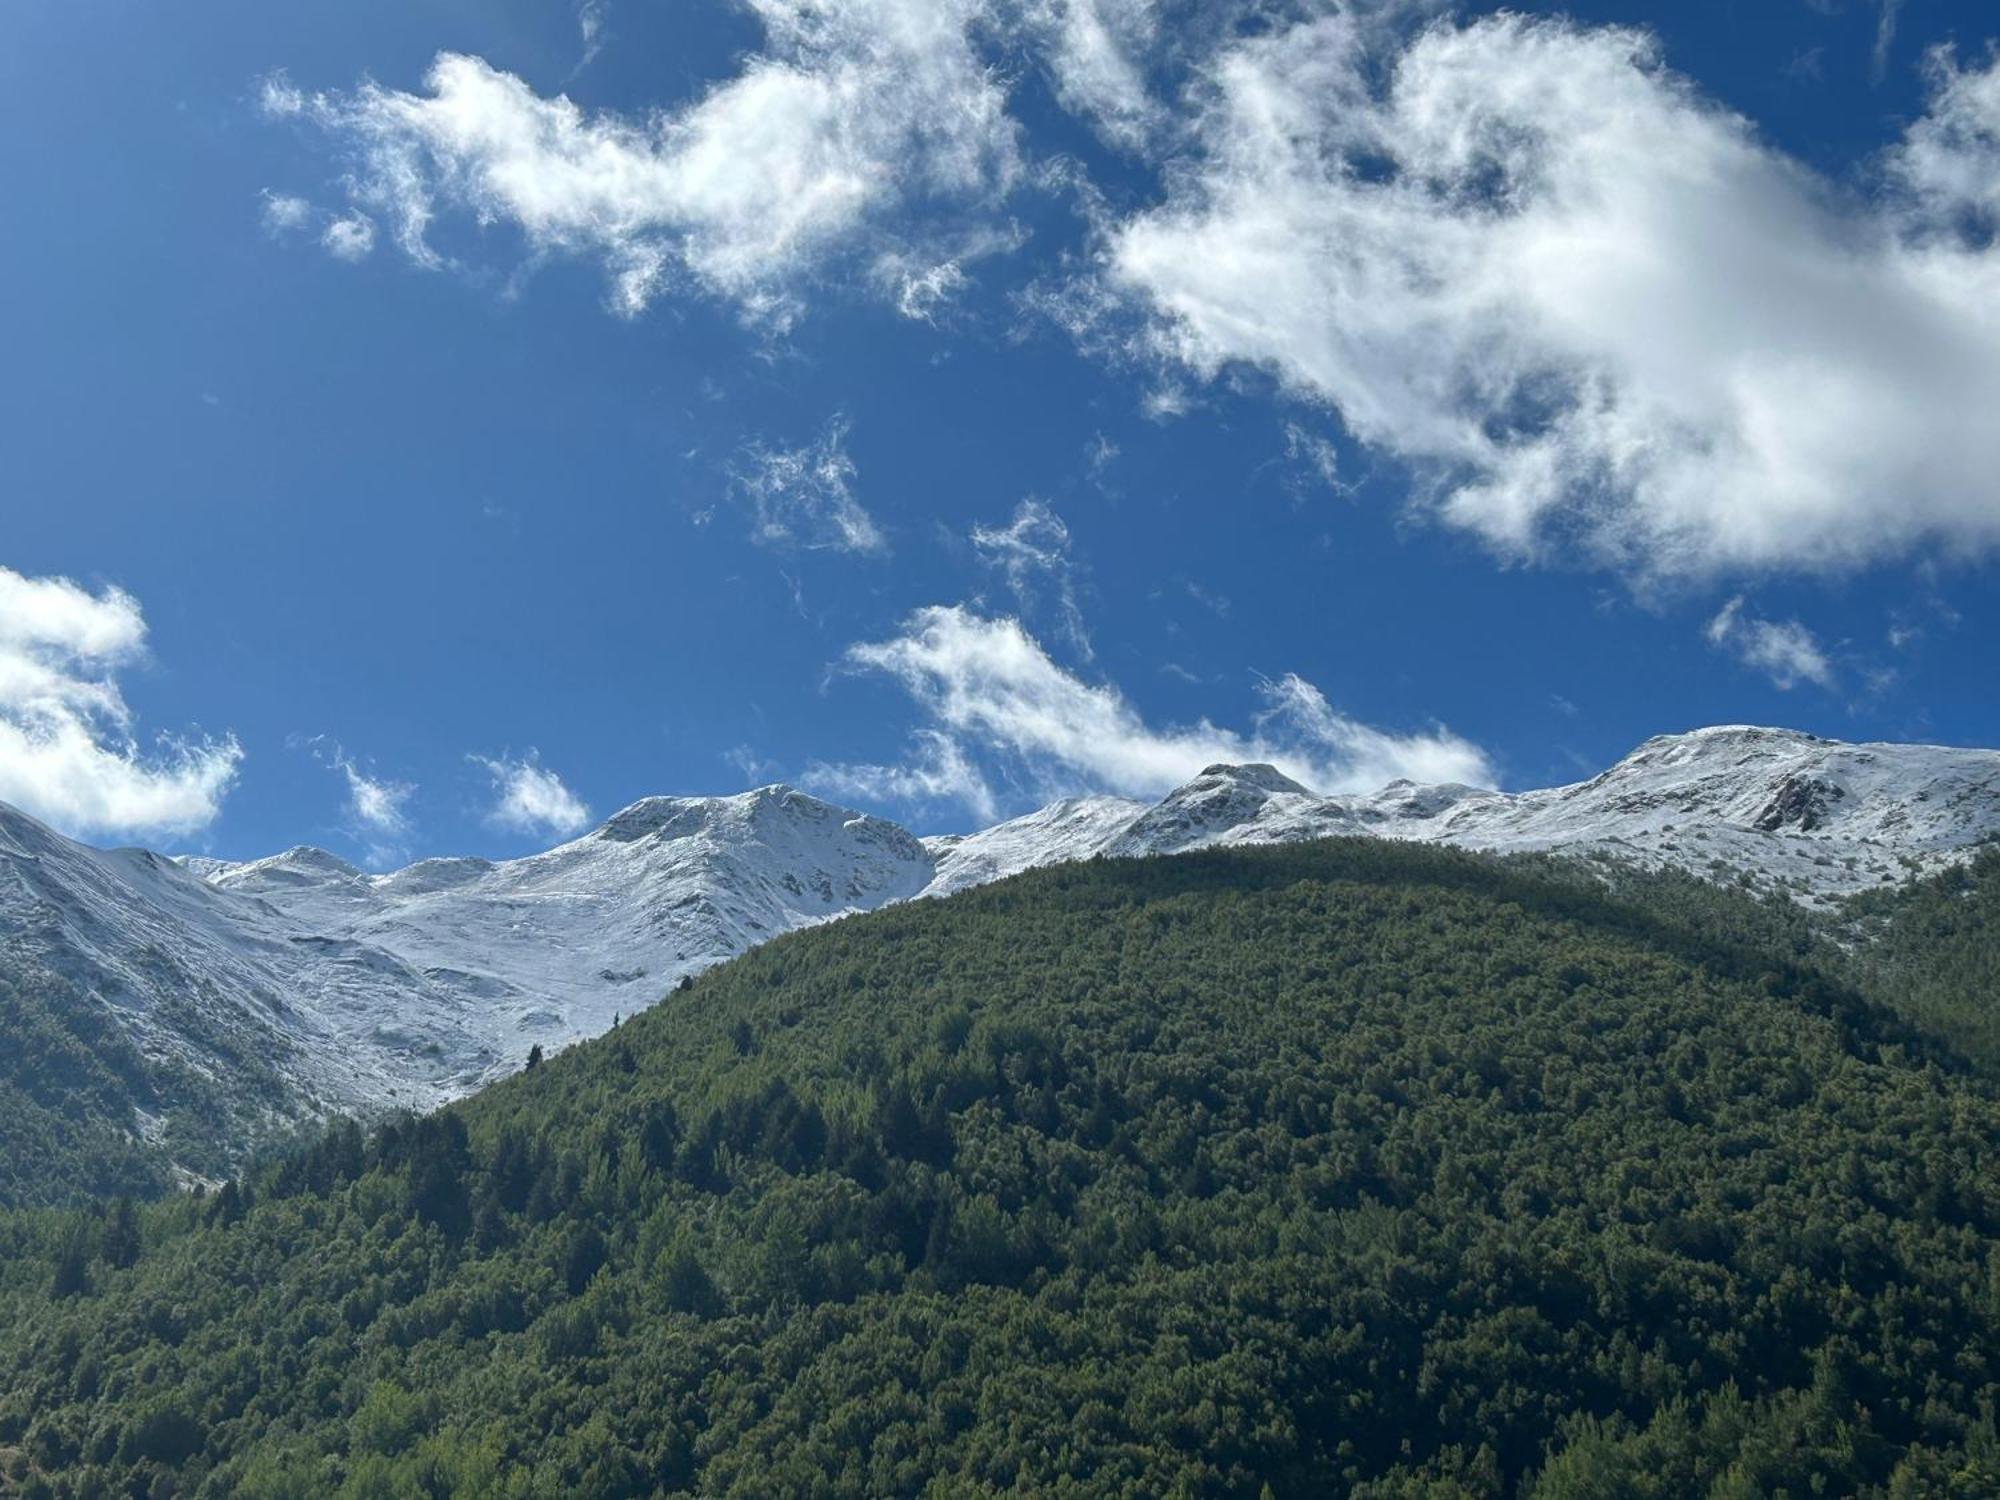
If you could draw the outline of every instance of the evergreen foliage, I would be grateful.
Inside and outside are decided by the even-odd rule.
[[[351,1124],[203,1199],[0,1214],[0,1493],[72,1496],[978,1495],[1497,1497],[2000,1494],[2000,1096],[1961,1053],[1828,968],[1780,909],[1665,883],[1643,901],[1551,868],[1365,840],[1059,868],[777,939],[587,1043],[441,1114],[361,1134]]]
[[[1991,1074],[2000,1078],[2000,847],[1988,847],[1970,863],[1925,880],[1868,893],[1849,902],[1842,936],[1849,955],[1847,966],[1858,982],[1891,1000],[1912,1019],[1946,1037]]]
[[[129,1126],[137,1108],[159,1108],[152,1067],[123,1036],[110,1012],[59,980],[0,957],[0,1146],[0,1205],[60,1203],[99,1194],[157,1195],[171,1184],[165,1151],[135,1139]]]
[[[120,1017],[105,1001],[32,959],[29,945],[0,945],[0,1207],[76,1204],[123,1194],[154,1198],[172,1189],[178,1167],[213,1178],[235,1169],[242,1144],[270,1140],[286,1108],[296,1105],[272,1058],[253,1049],[271,1045],[259,1027],[232,1026],[193,996],[160,1006],[152,1018],[162,1034],[178,1033],[220,1066],[211,1073],[134,1042]]]

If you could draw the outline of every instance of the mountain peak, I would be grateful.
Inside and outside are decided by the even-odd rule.
[[[233,884],[264,882],[298,883],[366,879],[365,872],[348,861],[322,848],[301,844],[265,858],[226,867],[213,876]]]
[[[657,835],[667,838],[682,837],[713,826],[720,820],[760,821],[774,814],[788,814],[811,821],[866,819],[866,815],[840,808],[786,783],[775,783],[733,794],[685,797],[659,795],[642,798],[621,809],[586,837],[615,842],[632,842]]]
[[[1313,795],[1310,789],[1289,777],[1269,763],[1215,763],[1204,768],[1187,786],[1198,786],[1205,783],[1224,782],[1278,794]]]

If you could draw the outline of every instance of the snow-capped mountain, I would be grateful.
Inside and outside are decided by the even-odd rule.
[[[0,948],[8,962],[60,973],[103,1003],[140,1049],[218,1079],[256,1074],[257,1105],[228,1127],[240,1140],[291,1117],[439,1103],[519,1066],[532,1045],[559,1048],[654,1002],[682,979],[783,931],[917,896],[938,896],[1051,862],[1346,835],[1429,840],[1482,849],[1596,852],[1784,889],[1812,903],[1938,867],[2000,832],[2000,752],[1889,744],[1848,745],[1788,731],[1727,726],[1651,740],[1599,776],[1571,786],[1518,793],[1398,782],[1368,795],[1320,796],[1268,766],[1212,766],[1153,805],[1108,796],[1066,800],[972,834],[919,840],[897,825],[779,786],[727,797],[643,799],[575,841],[517,860],[435,859],[376,875],[310,847],[243,864],[86,847],[0,806]]]
[[[304,847],[251,863],[170,860],[140,850],[96,850],[61,837],[17,811],[0,807],[0,936],[10,962],[60,973],[103,1001],[141,1049],[215,1075],[253,1057],[289,1087],[270,1123],[332,1111],[431,1106],[518,1067],[532,1045],[554,1048],[607,1029],[616,1015],[650,1005],[677,982],[776,933],[917,894],[933,878],[933,861],[919,841],[892,822],[844,810],[784,787],[723,798],[651,798],[632,805],[583,838],[521,860],[431,859],[389,874],[370,875],[327,852]]]
[[[1103,796],[1065,799],[1031,813],[970,834],[933,837],[923,840],[935,863],[934,875],[922,894],[942,895],[1044,865],[1091,858],[1106,851],[1118,836],[1149,809],[1146,803],[1115,797]]]
[[[1848,744],[1787,730],[1725,726],[1654,738],[1593,779],[1567,786],[1509,794],[1459,785],[1418,786],[1401,780],[1370,794],[1320,796],[1267,765],[1214,765],[1158,802],[1123,819],[1106,807],[1090,836],[1073,838],[1056,858],[1144,856],[1221,845],[1281,842],[1345,835],[1423,840],[1502,852],[1604,853],[1645,866],[1674,865],[1782,890],[1813,904],[1939,868],[1984,839],[2000,836],[2000,752],[1899,744]],[[1035,837],[1052,808],[973,834],[950,851],[985,851],[978,878],[990,879],[1038,863]],[[970,883],[942,864],[933,894]],[[1009,868],[1004,854],[1027,856]]]

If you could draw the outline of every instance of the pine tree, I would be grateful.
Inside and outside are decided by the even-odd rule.
[[[83,1222],[79,1220],[69,1226],[57,1248],[51,1284],[51,1295],[59,1300],[86,1294],[91,1290],[88,1269],[91,1249],[89,1236]]]
[[[104,1260],[116,1269],[130,1268],[139,1258],[142,1246],[135,1205],[129,1196],[121,1196],[113,1204],[105,1227],[101,1252]]]

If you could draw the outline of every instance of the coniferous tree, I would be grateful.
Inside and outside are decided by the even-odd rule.
[[[138,1260],[141,1252],[141,1239],[135,1204],[130,1197],[121,1195],[112,1205],[107,1217],[102,1239],[101,1255],[108,1264],[119,1269],[129,1268]]]

